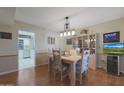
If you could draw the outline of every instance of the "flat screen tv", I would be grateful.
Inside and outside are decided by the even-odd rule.
[[[107,43],[103,45],[103,50],[104,54],[108,54],[119,55],[124,55],[124,43]]]
[[[115,32],[107,33],[103,34],[103,42],[106,43],[121,42],[120,41],[120,32],[118,31],[119,32]]]

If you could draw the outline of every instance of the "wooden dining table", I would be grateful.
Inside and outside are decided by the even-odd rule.
[[[71,77],[70,75],[71,79],[70,77],[71,81],[71,85],[73,86],[76,85],[76,64],[80,59],[81,61],[81,56],[79,55],[72,55],[70,56],[61,56],[62,61],[63,59],[62,63],[69,63],[67,64],[71,65]]]

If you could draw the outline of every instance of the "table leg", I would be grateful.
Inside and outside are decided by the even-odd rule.
[[[50,63],[48,58],[48,72],[50,72]]]
[[[52,72],[51,71],[52,66],[51,68],[52,64],[51,60],[53,59],[49,58],[48,59],[48,72]]]
[[[71,65],[71,70],[72,68],[71,75],[71,85],[74,86],[76,82],[76,68],[75,63],[74,61]]]

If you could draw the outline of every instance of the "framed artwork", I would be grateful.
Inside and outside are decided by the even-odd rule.
[[[86,29],[82,29],[80,32],[80,34],[88,34],[88,30]]]
[[[48,44],[55,44],[55,37],[48,37]]]
[[[53,44],[55,44],[55,37],[54,40]]]
[[[49,44],[53,44],[53,38],[51,36],[50,40],[51,38],[51,43]]]
[[[53,37],[51,37],[51,44],[53,44]]]
[[[71,45],[72,43],[72,39],[67,39],[66,42],[67,45]]]
[[[48,37],[48,44],[51,44],[51,39],[52,38]]]
[[[53,37],[50,39],[52,40],[51,44],[55,44],[55,38]]]
[[[120,31],[116,32],[112,32],[103,34],[103,43],[111,43],[120,42]]]
[[[0,32],[0,39],[12,39],[12,33],[4,32]]]

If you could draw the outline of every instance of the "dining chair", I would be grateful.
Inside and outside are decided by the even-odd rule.
[[[90,50],[88,49],[82,49],[82,57],[80,61],[76,64],[76,73],[78,77],[79,75],[79,79],[78,80],[80,81],[80,85],[82,82],[82,78],[86,76],[87,76],[88,72],[89,58],[90,54]]]
[[[54,80],[55,78],[57,73],[60,73],[61,75],[61,80],[63,80],[63,76],[67,70],[67,66],[63,64],[62,64],[61,60],[62,62],[61,58],[61,54],[60,49],[55,49],[51,50],[53,51],[53,66],[52,70],[53,68]]]
[[[51,70],[53,58],[52,57],[52,52],[50,48],[48,48],[48,54],[47,58],[49,59],[47,59],[48,63],[48,72],[52,71]]]

